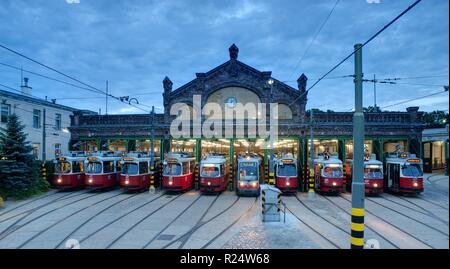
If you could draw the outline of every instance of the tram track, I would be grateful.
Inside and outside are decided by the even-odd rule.
[[[205,224],[208,223],[214,219],[221,215],[227,211],[238,201],[240,197],[237,198],[232,204],[222,211],[211,218],[207,221],[202,222],[202,221],[206,216],[209,211],[212,207],[213,205],[216,201],[219,196],[219,194],[216,199],[214,201],[203,214],[199,220],[195,225],[190,231],[191,232],[187,233],[185,237],[182,241],[178,249],[182,249],[187,242],[194,233],[196,231]]]
[[[79,241],[80,244],[86,240],[99,232],[109,226],[113,224],[127,216],[132,213],[136,210],[140,209],[158,199],[159,199],[164,196],[164,194],[160,194],[160,195],[150,200],[139,206],[116,218],[100,227],[93,232],[92,232]],[[109,206],[111,207],[106,208],[95,215],[92,216],[83,222],[79,225],[58,244],[55,248],[56,249],[58,248],[79,230],[93,219],[97,217],[109,209],[113,207],[114,206]]]
[[[447,239],[449,235],[434,227],[417,219],[410,216],[402,212],[387,206],[379,202],[369,198],[365,198],[368,200],[372,202],[373,203],[377,204],[377,205],[392,211],[398,214],[416,222],[422,225],[439,233],[447,237]],[[341,197],[350,202],[351,202],[351,199],[349,199],[346,197],[341,195],[340,197]]]
[[[23,214],[28,213],[10,225],[0,233],[0,241],[19,229],[38,219],[58,210],[68,205],[69,204],[78,202],[87,199],[96,195],[97,194],[93,194],[71,202],[67,204],[64,204],[48,211],[37,216],[28,221],[23,224],[17,224],[21,221],[25,219],[25,218],[38,211],[40,208],[32,210],[31,212],[25,212],[21,214]],[[78,196],[76,195],[73,196],[66,199],[69,199]]]
[[[250,207],[245,211],[235,220],[224,229],[218,234],[215,236],[209,241],[204,245],[200,248],[203,249],[204,249],[210,245],[222,235],[231,228],[237,223],[244,217],[249,214],[256,204],[258,200],[258,197],[256,197],[254,201]]]
[[[310,225],[304,221],[288,207],[286,205],[286,210],[287,210],[299,221],[311,230],[313,231],[322,238],[333,246],[338,249],[341,249],[341,247],[334,242],[329,239],[328,237],[324,236],[321,232],[314,228]]]
[[[18,249],[22,248],[39,236],[52,228],[62,222],[85,210],[97,205],[101,203],[122,195],[124,194],[122,193],[118,193],[118,194],[108,197],[105,198],[99,201],[97,201],[87,206],[77,210],[69,215],[61,219],[44,229],[40,231],[28,239],[20,245],[19,244]],[[115,202],[103,210],[105,210],[110,208],[120,203],[129,199],[137,196],[139,194],[132,194],[134,195],[130,195],[125,198]]]
[[[54,192],[45,195],[39,196],[29,200],[24,203],[12,208],[0,213],[0,217],[12,211],[27,205],[31,203],[35,202],[44,198],[46,198],[57,194],[61,192],[57,191],[52,191]]]
[[[30,209],[28,209],[22,212],[18,213],[14,215],[1,220],[0,219],[0,223],[2,223],[21,215],[25,214],[26,213],[32,213],[42,208],[50,205],[55,202],[66,200],[86,193],[88,192],[82,192],[80,193],[70,193],[61,197],[59,197],[57,198],[40,205],[38,205]]]
[[[191,204],[182,211],[173,219],[161,230],[147,243],[141,248],[144,249],[146,248],[155,240],[166,230],[176,221],[183,215],[185,214],[187,210],[191,208],[202,196],[203,195],[199,195]],[[213,203],[216,201],[219,196],[218,194],[213,202]],[[212,205],[211,203],[210,207]]]
[[[414,211],[425,215],[437,220],[447,225],[449,224],[449,222],[440,218],[440,217],[429,210],[418,204],[409,200],[404,198],[405,197],[398,196],[388,195],[396,198],[409,203],[421,209],[422,211],[415,209],[415,208],[398,203],[392,199],[387,198],[385,193],[385,195],[383,195],[383,199],[390,201],[396,204]]]
[[[364,211],[370,214],[388,224],[404,233],[414,239],[432,249],[436,249],[434,247],[428,244],[428,243],[414,235],[407,231],[406,231],[398,226],[386,220],[382,217],[378,215],[367,209]],[[338,196],[338,198],[340,198],[345,201],[350,203],[351,205],[351,201],[342,197],[343,196]],[[331,200],[330,200],[331,202],[333,201]],[[340,207],[339,205],[338,207]],[[345,210],[344,208],[343,210]]]
[[[105,249],[109,249],[110,248],[124,236],[128,233],[133,229],[146,220],[151,216],[163,208],[177,199],[183,195],[185,193],[183,193],[176,195],[175,198],[174,198],[167,202],[163,204],[156,209],[151,212],[144,217],[142,218],[136,223],[130,227],[125,231],[122,233],[117,237],[110,243],[105,247]],[[83,240],[83,241],[87,240],[87,238]]]
[[[227,207],[206,221],[203,221],[203,219],[206,215],[210,209],[209,207],[207,211],[206,211],[193,228],[192,228],[188,231],[180,236],[176,239],[163,246],[161,249],[164,249],[180,241],[181,239],[181,245],[177,249],[181,249],[187,242],[192,235],[199,229],[205,225],[213,220],[218,218],[218,217],[226,212],[234,206],[240,199],[239,195],[236,200]]]
[[[380,233],[375,230],[371,225],[365,224],[366,227],[370,229],[373,233],[377,235],[384,240],[389,243],[397,249],[400,249],[400,247],[396,244],[388,239]],[[324,196],[321,196],[331,204],[339,209],[346,214],[351,217],[351,214],[346,210],[340,206],[334,203],[328,197]],[[350,225],[349,226],[350,228]]]

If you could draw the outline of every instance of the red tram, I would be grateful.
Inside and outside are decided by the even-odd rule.
[[[296,193],[298,186],[298,177],[297,162],[295,158],[294,158],[292,154],[286,154],[281,158],[275,160],[274,168],[275,182],[275,186],[279,189],[284,193]]]
[[[63,155],[54,160],[55,168],[55,172],[53,178],[53,184],[55,188],[60,189],[67,189],[80,188],[84,187],[85,174],[84,173],[84,167],[86,159],[84,152],[71,152],[67,155]]]
[[[227,174],[227,161],[224,156],[220,155],[209,155],[206,159],[202,160],[200,164],[200,192],[221,192],[225,190],[227,186],[228,181]]]
[[[150,171],[151,165],[151,158],[145,153],[129,153],[124,157],[120,163],[121,165],[121,169],[120,184],[126,191],[143,190],[148,189],[150,186],[151,175],[157,174],[157,171]]]
[[[121,158],[120,154],[112,152],[97,152],[88,157],[87,160],[85,182],[86,188],[93,190],[99,190],[104,189],[111,188],[115,186],[119,183],[120,171],[120,162]]]
[[[370,158],[364,161],[364,172],[365,194],[379,194],[383,193],[384,182],[383,173],[383,162],[376,160],[375,154],[372,154]],[[353,161],[351,159],[349,162],[350,171],[347,175],[347,186],[349,190],[351,190],[352,178],[353,165]]]
[[[402,152],[398,151],[396,152],[386,154],[384,164],[384,182],[387,190],[394,192],[401,193],[419,194],[424,191],[423,182],[423,170],[422,172],[423,163],[421,159],[417,158],[415,154],[411,154],[407,152]]]
[[[315,190],[319,192],[326,193],[339,193],[343,192],[344,177],[343,172],[343,165],[341,160],[334,156],[326,155],[320,156],[314,160],[315,178]]]
[[[182,191],[187,190],[192,188],[194,184],[194,180],[195,158],[191,156],[186,153],[179,153],[171,152],[164,161],[163,166],[163,179],[162,185],[163,189],[175,191]]]

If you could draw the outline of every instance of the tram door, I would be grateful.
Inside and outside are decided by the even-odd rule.
[[[390,188],[397,189],[399,185],[400,173],[400,164],[388,164],[387,167],[388,174],[387,179],[387,187]]]

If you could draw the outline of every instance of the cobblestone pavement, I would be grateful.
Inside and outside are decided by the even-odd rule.
[[[190,191],[183,194],[147,193],[124,193],[120,190],[96,193],[83,191],[59,192],[54,191],[22,201],[5,201],[5,206],[0,211],[0,248],[43,248],[47,249],[62,248],[189,248],[262,249],[269,248],[290,249],[305,248],[309,249],[326,248],[349,248],[351,194],[345,193],[338,196],[324,196],[316,194],[314,200],[310,200],[307,193],[282,196],[282,201],[287,207],[285,221],[277,222],[262,222],[260,200],[250,197],[237,197],[234,192],[225,192],[219,195],[200,195],[198,191]],[[386,193],[378,197],[370,197],[366,198],[365,238],[372,246],[389,249],[402,248],[449,248],[449,220],[448,177],[441,174],[425,174],[425,192],[418,196],[400,196]]]

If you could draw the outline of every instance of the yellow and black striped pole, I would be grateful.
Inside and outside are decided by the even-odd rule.
[[[352,196],[351,225],[351,249],[364,249],[364,221],[365,195],[364,172],[364,116],[362,108],[362,51],[361,53],[362,44],[357,44],[354,46],[355,52],[355,111],[353,115],[353,150],[354,156],[353,160],[352,183]]]
[[[199,190],[200,186],[199,185],[199,165],[198,162],[195,166],[194,171],[196,172],[194,172],[195,188],[197,190]]]
[[[227,167],[229,167],[228,172],[228,178],[229,190],[231,191],[235,190],[233,188],[234,175],[233,171],[234,171],[233,167],[231,164]]]
[[[269,166],[267,162],[264,167],[265,177],[265,183],[268,184],[269,184],[270,181],[269,180],[270,176],[269,178]]]
[[[311,168],[309,170],[309,191],[307,192],[311,193],[315,193],[315,185],[314,174],[314,170],[315,169]]]
[[[354,249],[363,249],[364,245],[364,212],[365,212],[364,208],[352,208],[351,213],[351,248]]]
[[[154,191],[156,190],[155,187],[155,167],[152,165],[150,168],[150,190]]]
[[[41,175],[44,180],[47,180],[47,173],[46,169],[45,162],[43,162],[41,168]]]

